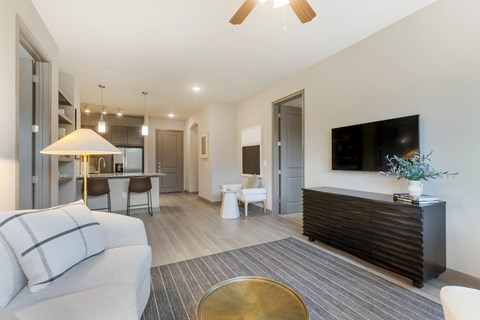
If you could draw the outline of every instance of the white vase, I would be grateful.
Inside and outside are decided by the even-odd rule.
[[[408,188],[408,192],[412,197],[417,198],[421,196],[423,192],[423,184],[419,181],[415,181],[409,180]]]

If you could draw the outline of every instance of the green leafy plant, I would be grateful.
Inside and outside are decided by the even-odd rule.
[[[380,172],[381,174],[394,176],[398,179],[402,178],[413,181],[426,180],[440,178],[457,175],[459,172],[451,173],[447,171],[436,171],[430,164],[431,160],[430,157],[433,151],[423,156],[416,152],[411,159],[405,159],[395,156],[390,157],[388,154],[386,158],[388,162],[387,166],[389,171],[385,172]]]

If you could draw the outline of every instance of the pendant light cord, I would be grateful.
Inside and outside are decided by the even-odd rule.
[[[101,104],[102,108],[100,121],[103,121],[103,115],[105,110],[105,106],[103,104],[103,89],[106,87],[103,85],[99,84],[98,86],[100,87],[101,91]]]
[[[147,123],[147,119],[146,106],[146,95],[149,93],[146,91],[142,91],[142,93],[144,96],[144,125],[148,124]]]

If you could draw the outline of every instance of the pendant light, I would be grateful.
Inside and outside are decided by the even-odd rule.
[[[103,118],[103,115],[106,114],[106,108],[107,107],[103,106],[103,89],[106,87],[103,85],[98,85],[101,90],[101,105],[103,109],[102,110],[98,124],[97,131],[100,133],[105,133],[106,131],[106,124]]]
[[[144,122],[142,126],[141,132],[142,136],[148,136],[148,117],[146,111],[146,95],[149,93],[146,91],[142,91],[142,93],[144,96]]]

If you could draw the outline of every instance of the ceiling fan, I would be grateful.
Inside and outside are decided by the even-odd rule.
[[[279,7],[285,4],[289,4],[299,19],[302,23],[306,23],[312,20],[316,16],[315,12],[306,0],[275,0],[274,8]],[[245,0],[242,5],[230,20],[230,24],[231,23],[235,25],[241,24],[250,13],[254,9],[258,2],[266,2],[266,0]]]

